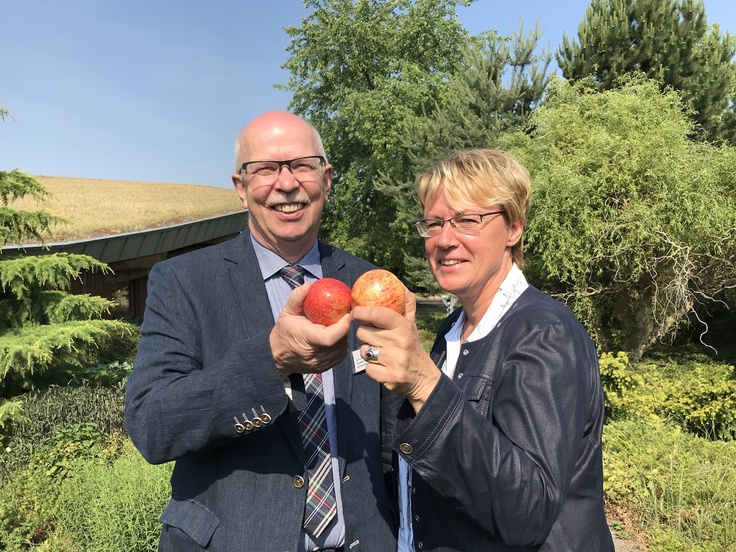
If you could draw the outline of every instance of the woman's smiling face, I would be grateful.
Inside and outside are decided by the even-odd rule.
[[[507,223],[504,213],[483,216],[478,235],[466,235],[454,228],[450,222],[445,222],[437,236],[425,238],[425,252],[431,269],[435,278],[442,289],[458,296],[463,304],[490,301],[510,269],[512,264],[511,247],[517,243],[521,237],[524,226],[520,223]],[[424,219],[444,220],[463,214],[476,214],[503,210],[502,207],[470,205],[460,207],[448,205],[444,192],[441,192],[425,206]]]

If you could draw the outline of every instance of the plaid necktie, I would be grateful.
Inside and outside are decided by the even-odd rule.
[[[298,420],[302,435],[302,441],[305,453],[308,478],[308,489],[303,524],[306,531],[317,539],[336,515],[336,502],[332,472],[322,381],[321,374],[304,374],[304,385],[307,404],[299,415]],[[305,270],[297,265],[289,265],[280,270],[280,274],[293,288],[303,284]]]
[[[305,269],[298,265],[288,265],[281,268],[279,272],[282,277],[288,282],[292,289],[302,285],[304,282]]]

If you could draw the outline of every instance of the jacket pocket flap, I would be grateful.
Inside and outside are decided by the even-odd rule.
[[[489,394],[492,388],[493,380],[486,375],[472,375],[464,374],[454,382],[463,390],[467,401],[480,401]]]
[[[162,523],[179,529],[185,533],[201,547],[206,547],[219,524],[219,518],[210,510],[204,506],[190,499],[174,497],[168,503],[159,520]]]

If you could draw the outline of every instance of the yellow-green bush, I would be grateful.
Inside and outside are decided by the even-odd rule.
[[[604,353],[600,359],[600,367],[606,400],[607,413],[610,419],[623,419],[633,416],[655,416],[671,420],[692,433],[711,439],[732,440],[736,438],[736,380],[732,366],[715,362],[701,355],[690,355],[678,357],[676,361],[653,359],[637,364],[631,363],[625,353]]]
[[[58,552],[118,552],[129,549],[139,552],[156,551],[160,529],[158,518],[170,496],[169,480],[172,464],[154,466],[147,464],[128,439],[103,440],[93,445],[94,451],[81,452],[75,440],[71,439],[36,454],[27,469],[17,474],[10,483],[0,489],[0,550],[25,550],[32,546],[40,546],[42,550]],[[64,470],[52,468],[62,465]]]

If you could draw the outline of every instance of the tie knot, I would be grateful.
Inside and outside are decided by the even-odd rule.
[[[298,265],[288,265],[279,270],[280,274],[289,284],[293,288],[295,288],[302,285],[304,282],[305,269]]]

